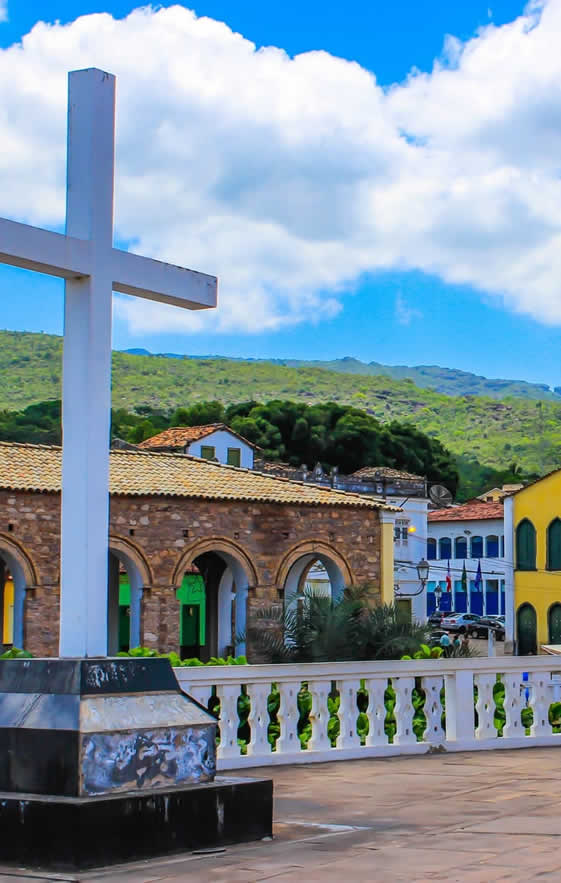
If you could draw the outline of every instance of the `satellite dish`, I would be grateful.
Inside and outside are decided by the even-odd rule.
[[[429,490],[429,496],[432,502],[436,505],[443,508],[449,507],[453,501],[453,496],[449,489],[442,485],[432,485]]]

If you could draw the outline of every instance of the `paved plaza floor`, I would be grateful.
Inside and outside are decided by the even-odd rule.
[[[253,770],[251,776],[272,776],[275,783],[275,840],[231,847],[218,854],[188,854],[83,874],[79,877],[32,874],[32,880],[76,880],[124,883],[199,881],[232,883],[256,881],[279,881],[355,883],[359,881],[483,881],[558,881],[561,877],[561,748],[490,751],[366,760]],[[0,873],[0,883],[16,883],[26,872]]]

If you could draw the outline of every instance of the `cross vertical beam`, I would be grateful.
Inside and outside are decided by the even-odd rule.
[[[109,449],[111,394],[111,354],[112,268],[108,259],[112,249],[115,105],[115,77],[101,71],[91,69],[71,73],[69,78],[66,235],[90,242],[91,268],[88,276],[65,281],[63,380],[63,443],[61,539],[60,657],[107,656],[109,486]]]

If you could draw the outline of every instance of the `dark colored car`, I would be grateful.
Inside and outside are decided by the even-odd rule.
[[[505,626],[504,617],[482,617],[468,629],[470,636],[474,638],[488,638],[489,628],[495,633],[496,640],[504,641],[505,637]]]
[[[443,618],[454,615],[454,611],[447,611],[437,610],[430,614],[428,618],[428,624],[435,628],[439,628]]]

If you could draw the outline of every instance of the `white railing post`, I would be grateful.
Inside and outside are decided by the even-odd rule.
[[[533,722],[530,728],[530,735],[534,737],[546,735],[552,735],[552,727],[549,721],[549,708],[552,698],[547,691],[551,684],[551,677],[549,672],[529,672],[530,702],[533,712]]]
[[[276,743],[276,754],[287,754],[301,750],[297,729],[299,717],[298,702],[298,694],[301,686],[300,682],[278,683],[280,702],[279,709],[277,716],[280,727],[280,735]]]
[[[219,720],[220,732],[220,742],[218,747],[217,756],[219,760],[239,757],[241,752],[237,740],[237,733],[239,722],[237,704],[240,693],[240,684],[217,684],[217,695],[220,701],[220,716]]]
[[[331,688],[331,681],[310,681],[308,684],[308,689],[312,696],[312,706],[309,717],[312,728],[312,735],[308,743],[308,750],[321,750],[330,749],[331,745],[328,736],[328,725],[329,719],[328,702],[328,698]]]
[[[423,740],[433,745],[441,745],[445,740],[445,735],[442,725],[442,715],[441,692],[443,685],[443,676],[437,676],[435,677],[422,677],[422,688],[425,694],[425,701],[423,710],[426,718],[426,727],[423,736]]]
[[[404,745],[416,743],[416,737],[413,727],[414,710],[412,700],[412,694],[415,684],[415,679],[412,677],[400,677],[392,679],[392,683],[396,694],[396,702],[394,710],[396,721],[396,733],[394,741],[396,745]]]
[[[476,739],[485,739],[496,738],[498,734],[494,724],[495,706],[493,691],[494,687],[497,682],[495,674],[480,674],[475,676],[475,682],[478,692],[476,707],[478,718],[478,725],[475,732]]]
[[[250,701],[250,710],[248,721],[250,728],[250,741],[247,747],[247,754],[251,756],[267,757],[272,751],[268,741],[269,716],[268,711],[268,699],[270,692],[270,686],[262,683],[248,683],[246,687]]]
[[[473,688],[473,671],[461,669],[445,677],[446,736],[447,741],[454,742],[472,741],[474,737],[474,728],[475,722]]]
[[[522,685],[522,672],[518,671],[509,672],[508,672],[501,677],[505,687],[504,708],[506,718],[503,733],[503,738],[514,738],[524,736],[524,730],[521,720],[521,713],[526,701],[523,701],[523,692],[525,689]]]
[[[360,747],[360,738],[357,731],[357,720],[358,716],[357,695],[360,685],[360,679],[355,679],[351,680],[340,680],[335,683],[340,696],[340,704],[338,713],[340,724],[340,731],[336,743],[337,748],[356,748]]]
[[[385,722],[387,711],[385,705],[385,692],[387,688],[387,678],[370,678],[365,681],[365,687],[368,693],[368,705],[366,711],[368,719],[369,729],[365,744],[367,747],[384,746],[388,744],[388,739],[385,729]]]

